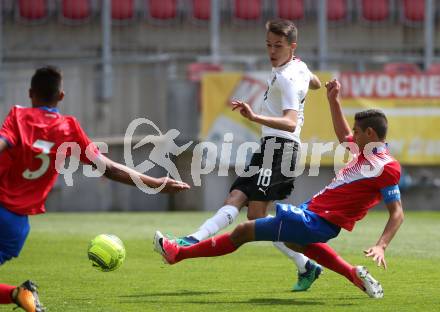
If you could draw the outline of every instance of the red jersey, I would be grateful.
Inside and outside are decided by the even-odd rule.
[[[399,164],[389,153],[386,147],[384,146],[367,157],[362,154],[356,157],[345,167],[341,169],[331,183],[320,192],[313,197],[308,203],[308,209],[314,212],[328,221],[341,227],[349,231],[353,229],[355,222],[361,219],[366,215],[368,210],[377,204],[384,198],[386,203],[388,198],[392,200],[400,199],[400,193],[397,185],[399,181],[401,169]]]
[[[9,147],[0,154],[0,205],[19,215],[28,215],[44,213],[45,209],[44,203],[58,176],[55,166],[55,161],[58,148],[63,142],[74,142],[78,144],[81,150],[80,159],[84,163],[91,163],[84,153],[91,142],[76,119],[71,116],[63,116],[55,109],[43,107],[37,108],[27,108],[14,106],[8,114],[0,131],[0,138],[6,141]],[[89,148],[95,156],[100,152],[93,143]],[[70,148],[64,155],[70,156]]]

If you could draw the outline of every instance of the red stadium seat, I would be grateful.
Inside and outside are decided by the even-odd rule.
[[[174,19],[176,18],[178,14],[177,1],[175,0],[148,0],[148,13],[151,18],[159,20],[167,20]]]
[[[234,0],[233,4],[234,4],[233,16],[238,19],[243,20],[259,20],[262,16],[262,0]]]
[[[114,21],[125,21],[133,19],[135,16],[135,7],[134,0],[112,0],[111,14]]]
[[[80,21],[81,20],[88,19],[91,15],[91,0],[62,0],[62,17],[68,20]]]
[[[223,70],[223,67],[220,65],[208,63],[192,63],[188,65],[187,70],[187,74],[188,80],[197,82],[201,81],[202,75],[207,72],[218,72]]]
[[[206,21],[210,19],[211,15],[211,1],[209,0],[192,0],[192,17],[197,20],[204,20]]]
[[[390,74],[416,74],[421,72],[421,71],[418,65],[411,63],[389,63],[384,66],[384,72]]]
[[[304,0],[277,0],[276,4],[277,6],[276,11],[276,15],[280,18],[292,20],[300,20],[304,18],[305,9],[304,8]]]
[[[429,68],[428,68],[426,72],[429,74],[436,74],[436,75],[440,74],[440,63],[433,63],[435,64],[431,64]]]
[[[387,20],[390,16],[390,5],[389,0],[362,0],[361,5],[362,12],[362,16],[365,20],[374,22]]]
[[[19,0],[17,1],[18,7],[19,17],[25,20],[33,21],[38,20],[45,19],[48,15],[48,7],[47,0]]]
[[[423,0],[403,0],[403,16],[405,20],[405,21],[414,22],[423,22],[425,15],[425,1]]]
[[[330,21],[338,21],[345,20],[347,17],[347,0],[327,0],[327,19]]]

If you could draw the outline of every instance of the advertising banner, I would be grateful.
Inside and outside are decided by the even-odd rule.
[[[354,113],[371,108],[377,108],[384,111],[389,121],[389,129],[387,141],[393,154],[402,164],[421,165],[440,164],[440,75],[418,74],[413,75],[403,74],[394,75],[378,72],[322,72],[317,73],[323,84],[336,76],[341,82],[343,110],[350,124],[353,124]],[[233,150],[243,142],[256,141],[260,138],[260,126],[247,120],[237,113],[231,111],[230,101],[234,99],[241,100],[250,104],[256,113],[260,110],[268,83],[269,73],[265,72],[223,72],[204,75],[202,82],[202,116],[201,139],[217,143],[223,142],[225,133],[233,133]],[[301,135],[303,146],[303,152],[307,152],[309,161],[315,143],[326,144],[327,152],[323,153],[319,160],[322,164],[331,165],[334,160],[333,154],[337,144],[327,100],[325,87],[315,91],[310,90],[306,98],[305,109],[305,121]]]

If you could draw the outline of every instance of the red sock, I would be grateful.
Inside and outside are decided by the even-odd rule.
[[[190,258],[205,257],[210,257],[219,256],[231,253],[238,249],[234,245],[230,237],[230,232],[225,234],[221,235],[204,240],[194,245],[187,247],[180,247],[178,255],[176,257],[176,261],[180,261],[184,259]]]
[[[324,243],[315,243],[306,246],[304,253],[304,255],[314,260],[325,267],[329,268],[333,271],[342,275],[352,282],[353,282],[353,278],[352,273],[354,267],[348,263],[331,248],[328,244]]]
[[[13,286],[4,284],[0,284],[0,304],[9,304],[13,303],[12,298],[12,292],[16,287],[17,286]]]

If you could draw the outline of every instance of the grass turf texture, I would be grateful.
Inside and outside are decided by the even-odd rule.
[[[152,239],[156,229],[175,234],[185,234],[196,228],[211,213],[145,213],[59,214],[51,213],[31,218],[31,233],[20,257],[0,267],[0,283],[18,284],[29,278],[39,282],[41,301],[49,308],[48,312],[59,311],[217,311],[359,311],[440,311],[440,213],[418,212],[407,212],[405,223],[387,251],[388,270],[379,269],[368,259],[364,258],[361,250],[374,244],[382,230],[387,218],[386,212],[369,213],[365,220],[357,225],[353,233],[342,232],[331,244],[344,257],[352,263],[366,265],[375,277],[381,281],[385,291],[385,297],[381,300],[370,299],[340,276],[327,270],[310,290],[304,293],[293,293],[289,291],[296,278],[294,266],[269,243],[252,243],[244,246],[234,254],[219,258],[190,259],[174,266],[163,265],[159,255],[153,252]],[[115,272],[103,273],[92,268],[86,256],[88,241],[100,233],[111,233],[120,237],[125,243],[127,254],[126,262]],[[12,306],[0,306],[0,311],[10,311]]]

